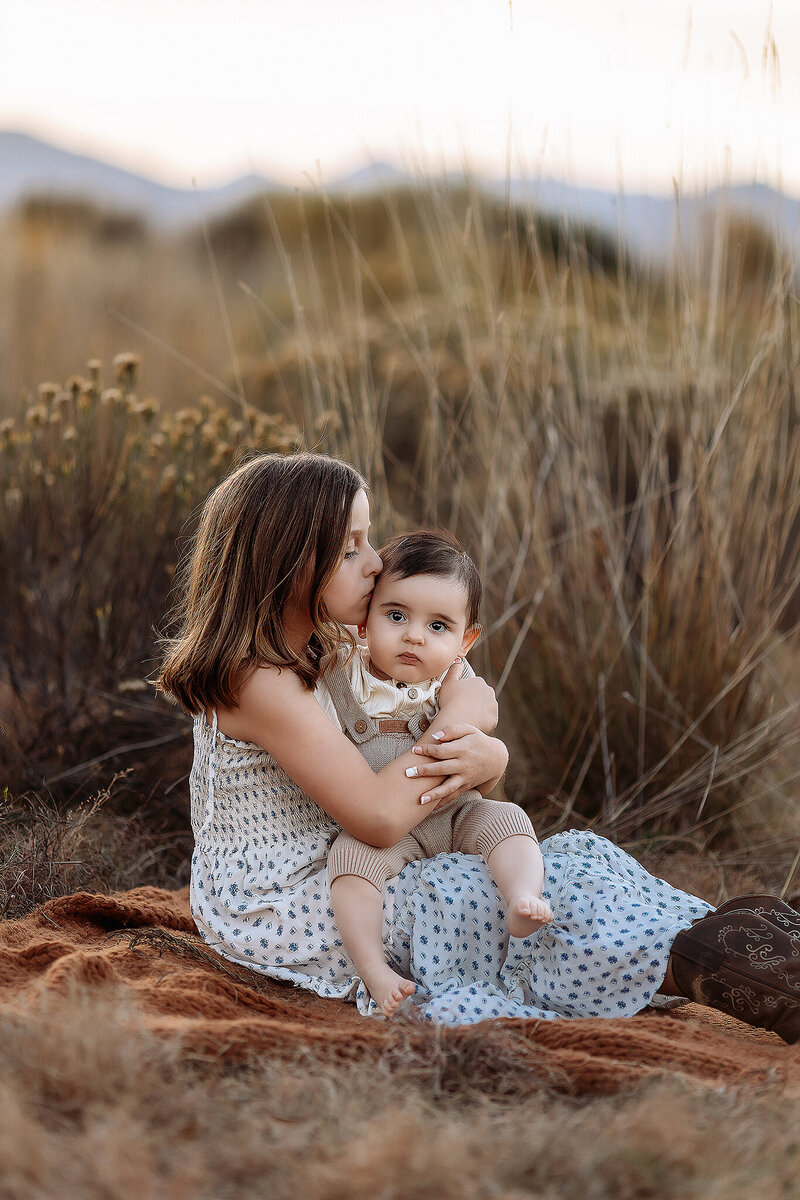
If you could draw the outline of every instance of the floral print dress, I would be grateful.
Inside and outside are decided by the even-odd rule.
[[[481,858],[453,853],[409,865],[384,889],[384,946],[388,962],[418,985],[413,1001],[423,1019],[455,1026],[500,1016],[533,1018],[633,1016],[650,1002],[663,979],[675,934],[711,909],[707,903],[658,880],[612,843],[589,832],[573,831],[555,835],[541,844],[545,868],[544,894],[553,909],[554,921],[526,940],[508,937],[502,900]],[[211,726],[200,716],[194,722],[195,755],[190,780],[194,848],[191,876],[191,903],[194,920],[205,941],[227,959],[325,996],[353,1001],[364,1015],[380,1014],[343,947],[330,904],[326,857],[339,826],[287,776],[269,753],[251,743],[230,739],[216,728],[216,715]]]

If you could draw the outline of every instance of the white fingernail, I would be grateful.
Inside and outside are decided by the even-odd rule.
[[[444,732],[437,731],[431,735],[434,740],[439,741],[443,739],[445,735]]]
[[[405,771],[406,777],[414,777],[418,776],[418,769],[415,765],[411,767],[408,767]]]
[[[431,796],[428,794],[423,794],[420,798],[420,804],[428,804],[431,800]]]

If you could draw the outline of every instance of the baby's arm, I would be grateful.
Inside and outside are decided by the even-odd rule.
[[[439,774],[444,767],[448,768],[449,780],[456,783],[464,779],[475,763],[471,756],[474,746],[469,740],[470,735],[480,731],[476,726],[473,717],[470,724],[450,725],[434,720],[424,737],[412,750],[414,754],[425,758],[425,764],[418,764],[418,777]],[[443,706],[463,703],[472,685],[476,684],[488,687],[483,680],[478,678],[466,660],[457,659],[444,679],[438,695],[440,710],[437,716],[441,717]],[[471,786],[485,796],[502,780],[507,766],[508,754],[506,747],[499,739],[493,738],[495,761],[494,770],[484,778]],[[484,722],[482,729],[488,736],[497,725],[497,703],[491,690],[492,703],[474,715]],[[437,800],[439,789],[432,788],[431,799]],[[459,785],[457,795],[469,788]]]

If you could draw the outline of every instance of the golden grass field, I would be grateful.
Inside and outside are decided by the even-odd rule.
[[[0,836],[0,911],[8,918],[77,887],[181,886],[188,879],[187,724],[147,687],[167,618],[177,555],[205,493],[247,447],[324,449],[352,460],[371,480],[378,539],[413,524],[445,523],[473,550],[485,583],[484,636],[471,661],[496,687],[511,757],[505,794],[528,809],[541,837],[569,825],[590,826],[636,852],[651,869],[715,902],[744,889],[800,894],[800,824],[796,644],[800,487],[796,265],[768,234],[739,220],[710,224],[703,245],[663,268],[645,267],[601,235],[431,182],[411,190],[344,201],[317,195],[267,198],[196,231],[170,237],[86,205],[30,202],[0,226],[0,724],[4,793]],[[145,1044],[104,1001],[79,995],[56,1015],[32,1013],[0,1040],[5,1113],[0,1196],[29,1197],[71,1196],[723,1197],[792,1195],[799,1143],[794,1116],[770,1097],[696,1091],[668,1080],[613,1100],[571,1101],[540,1088],[504,1101],[473,1094],[465,1078],[443,1096],[429,1078],[299,1062],[294,1073],[262,1061],[235,1075],[212,1063],[183,1064],[169,1046]]]

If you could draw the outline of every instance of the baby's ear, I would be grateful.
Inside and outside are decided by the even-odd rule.
[[[462,640],[461,649],[461,654],[466,654],[474,644],[482,632],[480,625],[474,625],[467,629]]]

